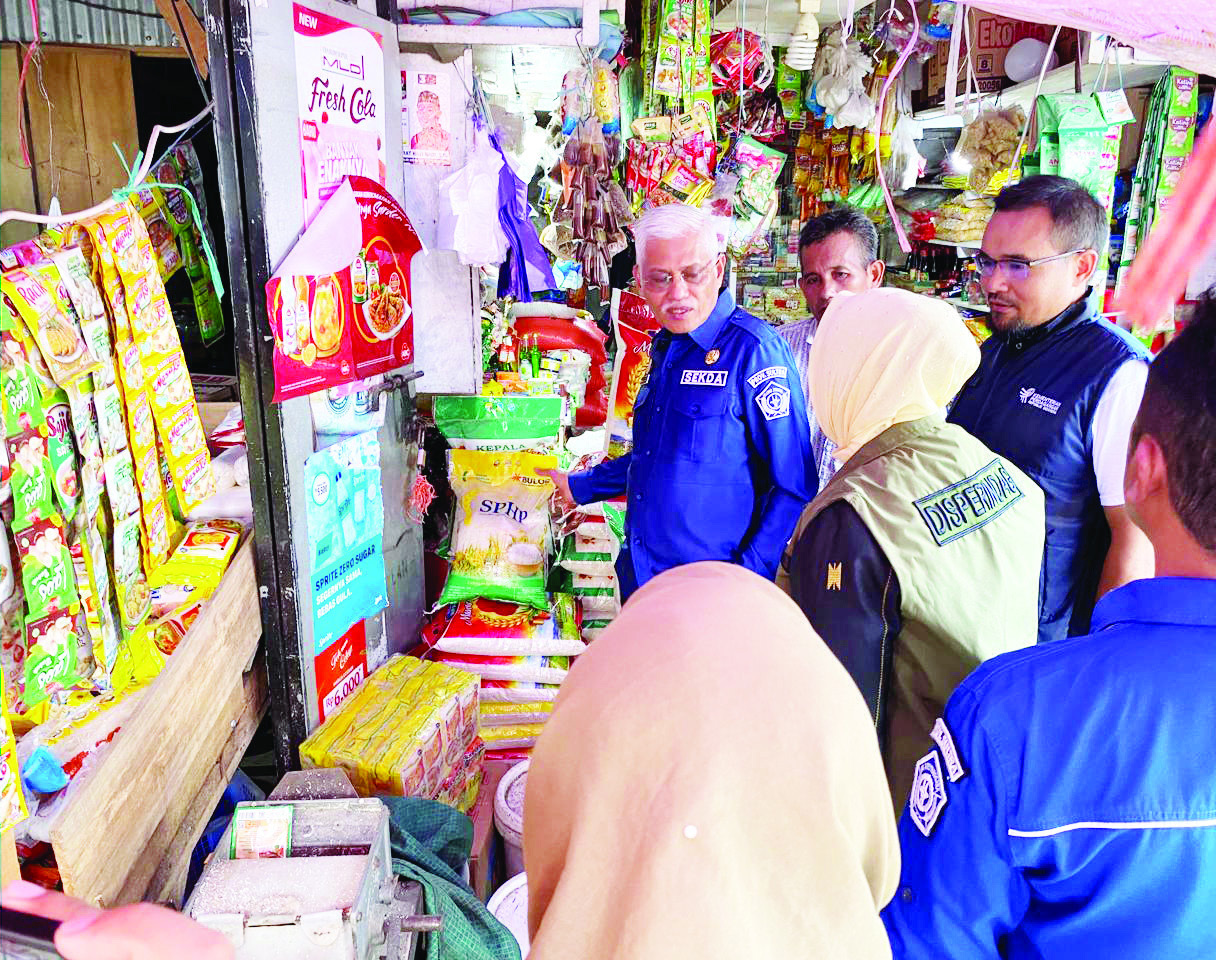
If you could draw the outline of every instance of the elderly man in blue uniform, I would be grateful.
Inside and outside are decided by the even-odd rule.
[[[1152,551],[1123,508],[1122,476],[1128,438],[1145,382],[1148,354],[1137,340],[1097,314],[1091,303],[1093,279],[1108,237],[1108,214],[1081,184],[1058,176],[1035,176],[1000,192],[976,261],[991,313],[992,336],[983,346],[980,368],[955,400],[949,418],[1028,474],[1045,491],[1047,511],[1039,642],[1087,632],[1094,600],[1113,588],[1152,572]]]
[[[635,276],[662,330],[653,339],[650,374],[635,403],[632,452],[577,475],[552,474],[562,493],[581,504],[628,494],[625,539],[617,565],[622,597],[670,567],[703,560],[733,561],[771,580],[802,508],[815,495],[806,404],[799,376],[788,347],[769,325],[736,307],[732,293],[722,289],[725,266],[723,225],[705,211],[680,203],[649,210],[633,227],[638,254]]]
[[[900,890],[884,914],[896,958],[980,958],[1165,960],[1216,957],[1216,778],[1212,744],[1216,715],[1216,375],[1216,302],[1208,300],[1193,322],[1152,364],[1126,462],[1126,508],[1156,550],[1156,576],[1116,588],[1096,604],[1091,635],[1002,655],[980,666],[956,691],[934,729],[935,747],[915,765],[915,787],[900,826],[903,869]]]

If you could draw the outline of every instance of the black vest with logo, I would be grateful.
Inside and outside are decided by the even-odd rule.
[[[1110,531],[1100,503],[1094,468],[1092,423],[1100,399],[1113,374],[1129,359],[1150,359],[1141,342],[1097,314],[1084,299],[1042,327],[1006,337],[993,335],[982,347],[980,366],[954,403],[948,420],[965,428],[995,452],[1009,459],[1039,484],[1045,494],[1047,527],[1041,585],[1039,642],[1087,632],[1098,584],[1110,541]]]

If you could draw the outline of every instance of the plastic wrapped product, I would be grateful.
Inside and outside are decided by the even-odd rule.
[[[584,652],[586,646],[581,639],[577,606],[571,594],[555,594],[547,610],[479,598],[442,608],[423,629],[422,639],[427,645],[444,653],[511,656],[573,656]]]

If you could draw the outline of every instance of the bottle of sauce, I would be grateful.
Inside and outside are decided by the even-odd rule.
[[[367,300],[367,266],[361,251],[357,254],[351,269],[353,302],[362,303]]]

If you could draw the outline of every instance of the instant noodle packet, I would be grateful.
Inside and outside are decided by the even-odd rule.
[[[31,620],[43,617],[55,610],[70,608],[79,602],[72,560],[62,519],[57,516],[51,516],[17,532],[15,537],[27,610]]]
[[[539,470],[556,469],[558,462],[555,456],[451,450],[449,460],[449,478],[457,500],[451,550],[451,568],[439,603],[446,604],[483,597],[545,609],[547,602],[545,590],[546,559],[550,537],[548,501],[555,488],[551,479],[540,475]]]
[[[56,499],[65,518],[70,520],[75,516],[81,495],[81,482],[77,470],[77,452],[73,437],[71,412],[67,394],[60,389],[44,396],[47,424],[47,455],[52,477]]]
[[[20,317],[40,351],[55,382],[62,386],[75,382],[95,370],[99,362],[86,345],[77,318],[66,291],[61,286],[57,269],[50,262],[43,268],[22,268],[0,275],[0,288]]]
[[[115,521],[112,536],[112,557],[115,590],[123,633],[128,639],[145,620],[150,609],[151,597],[142,564],[140,517],[136,514]]]
[[[13,526],[18,529],[50,516],[56,512],[53,475],[47,453],[46,426],[37,431],[26,431],[5,440],[7,456],[11,466],[10,484],[14,507]]]
[[[189,585],[200,591],[199,600],[209,596],[219,584],[243,536],[244,528],[238,521],[223,519],[197,521],[188,526],[184,537],[167,562],[153,570],[149,578],[149,587],[156,588],[171,585]]]
[[[29,620],[26,625],[27,649],[24,702],[28,706],[33,706],[80,681],[88,670],[87,661],[83,663],[80,654],[82,645],[88,643],[84,637],[78,608],[58,609],[43,617]]]

